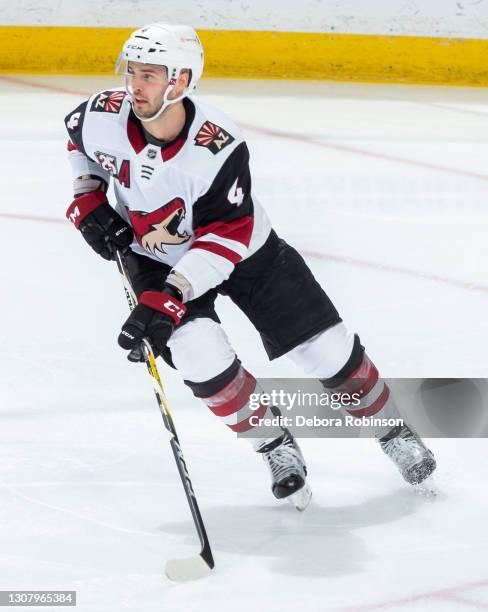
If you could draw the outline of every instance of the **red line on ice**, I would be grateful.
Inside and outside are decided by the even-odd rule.
[[[258,133],[278,138],[283,138],[324,148],[357,155],[389,161],[422,168],[485,181],[488,181],[488,175],[431,163],[418,160],[415,160],[373,151],[352,146],[325,142],[319,139],[275,130],[247,124],[241,124],[239,125],[244,129]]]
[[[486,174],[472,172],[458,168],[454,168],[417,160],[410,159],[341,144],[324,142],[322,140],[287,132],[283,132],[254,125],[240,123],[242,128],[254,132],[278,138],[282,138],[329,149],[383,160],[452,174],[476,179],[484,181],[488,181],[488,175]],[[80,96],[88,97],[91,93],[80,91],[67,89],[54,85],[38,82],[34,82],[15,76],[9,76],[1,75],[0,79],[5,81],[24,85],[30,87],[44,89],[52,91]]]
[[[488,285],[484,285],[456,279],[444,276],[401,267],[388,264],[381,264],[353,258],[346,256],[341,256],[314,251],[304,250],[300,250],[301,255],[342,264],[347,264],[359,267],[381,271],[396,273],[426,280],[448,284],[459,288],[478,291],[488,294]]]
[[[68,223],[66,219],[39,216],[31,215],[24,215],[5,213],[0,213],[0,218],[25,221],[32,221],[58,224],[59,223]]]
[[[435,274],[428,273],[420,271],[387,264],[383,264],[342,256],[315,251],[305,250],[299,250],[304,257],[308,257],[330,262],[355,266],[373,270],[399,274],[425,280],[442,283],[466,290],[488,293],[488,285],[473,283]],[[15,220],[41,222],[68,225],[68,221],[61,218],[44,217],[40,216],[3,213],[0,212],[0,218]]]
[[[283,138],[331,149],[395,162],[435,170],[486,181],[488,180],[488,175],[481,174],[419,161],[374,152],[345,145],[328,143],[312,138],[246,124],[240,124],[245,129],[274,137]],[[484,292],[488,292],[488,286],[423,272],[395,266],[379,264],[347,257],[312,251],[301,251],[305,256],[372,269],[398,273],[409,276],[447,284],[460,288]],[[0,79],[36,88],[82,96],[88,96],[90,92],[82,92],[65,89],[57,86],[36,82],[31,82],[21,78],[1,75]],[[15,215],[0,213],[0,218],[21,219],[57,223],[65,222],[60,219]]]
[[[0,75],[0,80],[11,83],[18,84],[33,88],[42,89],[59,93],[63,93],[77,96],[86,97],[90,95],[85,92],[67,89],[58,86],[45,83],[40,83],[32,81],[27,80],[27,79],[15,76]]]
[[[488,580],[484,580],[476,582],[469,583],[455,587],[428,592],[373,604],[367,604],[337,609],[337,612],[366,612],[380,610],[388,610],[394,607],[399,607],[424,600],[428,600],[437,599],[450,601],[454,603],[461,603],[469,605],[471,608],[481,610],[488,610],[488,604],[470,599],[466,597],[468,591],[484,587],[488,587]]]

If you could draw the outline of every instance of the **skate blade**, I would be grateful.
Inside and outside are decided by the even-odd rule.
[[[312,496],[312,491],[308,483],[305,484],[300,490],[286,498],[289,503],[297,510],[301,512],[305,510],[309,504]]]
[[[412,486],[416,494],[427,499],[435,499],[439,494],[439,490],[432,476],[430,476],[422,482]]]

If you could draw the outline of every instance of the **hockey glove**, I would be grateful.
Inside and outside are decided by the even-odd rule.
[[[142,338],[146,338],[151,344],[156,356],[162,353],[176,325],[178,325],[186,311],[184,304],[174,296],[174,291],[169,286],[165,286],[165,291],[144,291],[141,295],[138,303],[122,327],[122,330],[118,338],[118,343],[124,350],[131,350],[127,358],[131,361],[144,361],[141,345]]]
[[[103,191],[99,190],[87,193],[75,199],[67,210],[66,216],[81,232],[87,243],[100,255],[107,260],[114,260],[116,249],[125,252],[133,241],[133,231],[126,221],[110,206]]]

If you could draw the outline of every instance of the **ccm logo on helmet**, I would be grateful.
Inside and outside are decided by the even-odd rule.
[[[164,308],[170,312],[174,314],[180,319],[182,318],[185,312],[185,310],[184,309],[180,309],[175,303],[170,300],[169,300],[164,304]]]

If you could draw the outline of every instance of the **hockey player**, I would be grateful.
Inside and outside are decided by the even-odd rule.
[[[74,180],[74,199],[66,214],[88,243],[104,259],[113,260],[118,249],[125,254],[130,275],[139,302],[123,325],[118,341],[132,362],[141,360],[140,340],[145,336],[168,363],[177,368],[186,384],[233,432],[251,432],[250,416],[268,417],[266,405],[253,412],[249,407],[249,395],[261,392],[254,376],[244,368],[224,333],[213,305],[218,292],[228,296],[246,315],[259,332],[270,360],[286,354],[307,376],[319,378],[326,390],[361,394],[361,404],[348,412],[356,416],[398,416],[390,391],[362,347],[358,336],[347,330],[336,309],[296,250],[278,237],[251,187],[248,148],[238,128],[223,112],[204,103],[191,95],[203,71],[203,49],[196,33],[191,27],[155,23],[134,32],[123,46],[115,71],[125,74],[125,89],[113,89],[96,93],[69,114],[65,121],[69,136],[68,147]],[[256,451],[261,454],[270,470],[274,497],[292,499],[301,510],[311,495],[306,481],[306,465],[297,443],[289,431],[277,427],[266,437],[249,437]],[[434,457],[408,425],[376,433],[380,445],[410,484],[422,483],[435,469]],[[109,204],[106,194],[111,177],[115,185],[115,208]]]

